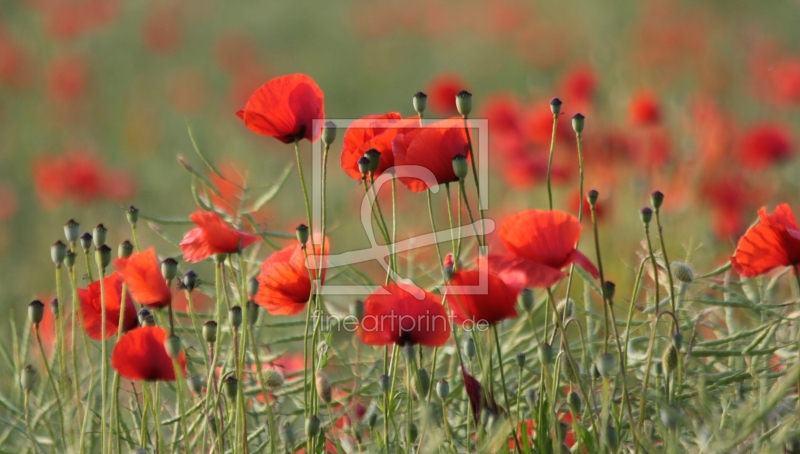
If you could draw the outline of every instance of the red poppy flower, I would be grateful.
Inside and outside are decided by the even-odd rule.
[[[740,240],[730,262],[734,269],[742,277],[752,277],[762,275],[778,267],[794,266],[800,264],[800,229],[795,218],[788,204],[779,204],[771,215],[766,214],[766,208],[762,207],[759,212],[760,223],[750,228]]]
[[[237,116],[241,118],[249,129],[256,133],[276,138],[286,144],[302,139],[317,141],[321,131],[313,128],[313,119],[324,119],[324,96],[322,91],[309,76],[302,74],[293,74],[272,79],[260,87],[249,99],[244,109],[237,112]]]
[[[132,254],[129,258],[119,258],[114,261],[114,266],[121,274],[133,297],[139,304],[153,308],[162,308],[168,306],[171,301],[171,292],[162,275],[160,267],[154,248],[151,247],[142,252]]]
[[[391,128],[395,122],[401,120],[401,114],[394,112],[381,115],[370,115],[357,120],[349,126],[344,135],[342,142],[341,167],[352,179],[361,180],[361,173],[358,167],[357,161],[364,156],[365,152],[373,148],[381,152],[380,166],[376,172],[376,177],[395,164],[392,153],[392,139],[404,131]],[[392,131],[386,136],[378,140],[374,140],[388,131]]]
[[[85,92],[88,73],[86,62],[82,57],[74,55],[60,56],[50,63],[47,71],[48,83],[48,92],[52,100],[60,102],[67,102],[75,100],[81,97]]]
[[[96,280],[85,289],[77,289],[80,304],[82,320],[85,331],[90,338],[97,340],[102,340],[102,303],[100,281]],[[121,307],[123,277],[119,272],[115,272],[104,279],[106,310],[106,340],[118,332]],[[138,326],[137,312],[131,296],[126,291],[123,321],[123,331],[128,331]]]
[[[432,79],[427,87],[428,101],[428,105],[434,112],[445,115],[454,115],[458,113],[456,106],[456,95],[462,90],[468,89],[465,83],[459,76],[452,74],[441,74]]]
[[[521,130],[521,107],[519,101],[514,95],[506,94],[489,96],[482,111],[482,116],[487,119],[492,126],[492,135],[497,134],[518,134]]]
[[[146,46],[153,52],[159,54],[166,54],[177,50],[181,43],[183,31],[183,27],[179,13],[179,9],[174,6],[166,4],[152,4],[155,6],[150,7],[146,18],[142,28],[143,39]]]
[[[392,142],[392,146],[398,179],[413,192],[421,192],[427,190],[428,186],[422,178],[427,175],[415,166],[423,167],[432,173],[436,184],[459,181],[453,170],[453,158],[458,155],[469,156],[469,148],[462,122],[459,118],[439,121],[433,126],[414,130],[398,136]]]
[[[564,92],[563,100],[572,105],[577,106],[582,109],[590,105],[595,95],[598,83],[596,74],[592,68],[588,67],[578,67],[565,74],[562,80],[561,85]]]
[[[522,287],[522,282],[518,280],[517,285],[509,284],[490,271],[466,270],[458,270],[452,277],[447,287],[448,296],[447,301],[455,318],[460,324],[468,320],[474,323],[484,323],[493,324],[506,319],[517,317],[516,304],[519,293]],[[481,273],[485,273],[487,286],[484,290],[480,290]],[[466,289],[458,289],[458,287],[466,287]]]
[[[294,244],[272,254],[265,260],[261,267],[261,271],[257,278],[259,285],[259,290],[255,297],[255,302],[263,307],[272,315],[294,315],[300,313],[304,308],[309,299],[312,285],[303,250],[299,244]],[[316,259],[309,252],[309,260],[313,275],[316,276]],[[319,252],[319,245],[315,244],[314,250]],[[328,245],[326,240],[325,250],[328,251]],[[322,278],[324,279],[325,269],[323,268]]]
[[[124,378],[135,381],[141,380],[148,381],[174,381],[176,377],[172,360],[167,353],[164,345],[167,338],[167,333],[162,327],[150,326],[135,329],[123,335],[118,341],[113,350],[111,360],[112,367]],[[185,354],[181,352],[178,362],[182,370],[182,375],[186,374],[186,367]]]
[[[215,213],[202,211],[198,211],[190,215],[190,219],[198,226],[186,234],[180,244],[186,262],[195,263],[202,261],[215,254],[228,254],[238,252],[244,249],[259,240],[259,236],[234,229]]]
[[[502,223],[499,229],[499,235],[507,250],[512,253],[512,258],[496,257],[490,259],[491,269],[498,275],[519,272],[525,275],[527,287],[549,287],[565,276],[561,270],[573,263],[579,266],[596,278],[599,272],[588,258],[575,248],[579,239],[582,228],[576,217],[561,211],[530,209],[511,216]]]
[[[629,121],[634,126],[647,126],[659,123],[661,117],[659,105],[657,98],[651,92],[640,92],[633,97],[629,106]]]
[[[448,316],[440,301],[433,295],[423,290],[400,286],[392,283],[375,292],[364,301],[364,316],[360,322],[357,333],[362,342],[368,345],[380,346],[393,343],[398,345],[417,344],[430,347],[443,346],[450,337],[450,330]]]
[[[742,164],[752,170],[763,170],[774,164],[787,160],[793,155],[793,147],[791,133],[784,126],[777,124],[761,124],[752,127],[745,131],[741,139],[741,147],[739,151],[739,157]]]

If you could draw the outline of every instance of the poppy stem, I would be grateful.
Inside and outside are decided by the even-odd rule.
[[[454,257],[454,267],[453,265],[454,272],[458,267],[458,261],[456,239],[454,233],[455,227],[454,223],[453,218],[451,199],[450,184],[445,182],[446,193],[447,199],[447,209],[449,221],[450,229],[451,243],[452,253]]]
[[[112,420],[112,424],[117,444],[117,451],[121,452],[120,444],[121,424],[121,416],[118,399],[119,399],[120,378],[119,373],[115,373],[112,385],[111,416]],[[123,283],[122,286],[120,301],[120,313],[118,323],[117,338],[121,337],[123,332],[125,310],[126,304],[127,284]],[[112,452],[111,447],[113,442],[109,440],[109,452]]]
[[[89,250],[88,248],[84,250],[84,255],[86,268],[87,272],[88,282],[93,282],[92,269],[89,257]]]
[[[798,289],[800,290],[800,274],[798,274],[798,265],[796,264],[792,266],[795,279],[798,285]],[[800,330],[798,330],[797,338],[798,356],[798,362],[800,362]],[[798,399],[797,406],[798,413],[800,413],[800,399]],[[798,376],[797,385],[800,391],[800,376]]]
[[[677,311],[673,279],[671,268],[671,264],[668,258],[663,232],[662,225],[660,221],[660,207],[656,207],[654,210],[658,233],[661,249],[665,264],[664,265],[668,279],[669,287],[669,293],[671,302],[671,306],[673,314],[678,315]],[[673,328],[677,328],[675,325]]]
[[[649,223],[644,223],[645,235],[647,240],[648,252],[653,269],[654,289],[655,298],[654,303],[654,312],[650,337],[645,365],[645,375],[642,384],[642,394],[640,400],[639,417],[636,427],[636,431],[641,431],[644,423],[649,380],[657,328],[657,324],[659,312],[659,284],[658,279],[659,271],[653,251],[649,228]]]
[[[434,237],[434,241],[436,248],[438,261],[442,270],[442,276],[443,282],[445,279],[443,265],[443,258],[441,253],[441,249],[438,240],[438,236],[436,228],[434,215],[433,212],[431,190],[426,191],[428,206],[429,216]]]
[[[96,255],[101,294],[101,394],[101,445],[102,449],[106,449],[107,431],[108,427],[106,417],[108,369],[107,362],[108,362],[107,345],[107,313],[106,302],[105,277],[105,270],[101,262],[99,253]]]
[[[71,338],[70,345],[74,378],[73,382],[76,401],[76,414],[80,416],[81,410],[85,411],[85,408],[82,408],[82,403],[80,391],[79,369],[77,363],[77,355],[75,354],[76,338],[76,321],[78,317],[78,312],[79,300],[77,294],[77,286],[75,280],[75,264],[70,268],[68,268],[68,275],[71,289],[72,311],[71,329],[70,338]]]
[[[464,201],[467,211],[469,220],[473,227],[476,236],[476,240],[479,246],[485,246],[485,243],[482,242],[481,238],[475,223],[469,200],[466,193],[464,180],[459,180],[459,190]],[[459,208],[459,213],[461,210]]]
[[[55,266],[56,282],[56,295],[58,303],[56,311],[53,312],[57,338],[57,350],[59,367],[61,379],[60,379],[62,390],[61,388],[62,395],[66,396],[69,391],[67,387],[67,383],[69,379],[67,374],[65,340],[64,326],[63,307],[64,301],[61,292],[61,265]],[[72,444],[72,434],[70,431],[70,439]]]
[[[25,391],[24,395],[25,421],[27,433],[32,447],[33,453],[36,454],[38,453],[37,447],[31,426],[30,418],[29,401],[29,391]]]
[[[48,378],[48,380],[54,393],[59,416],[61,439],[66,449],[65,423],[62,406],[59,393],[50,369],[41,338],[40,328],[38,324],[33,324],[35,335],[39,350]]]
[[[295,138],[294,144],[294,148],[296,156],[297,165],[298,171],[303,193],[307,216],[308,228],[313,232],[312,212],[304,175],[301,157],[300,156],[298,142],[299,138]]]
[[[555,144],[556,140],[556,136],[558,120],[558,114],[554,113],[550,147],[549,152],[548,164],[546,180],[548,195],[549,205],[549,209],[552,210],[553,208],[553,201],[551,185],[551,181],[552,165],[553,161]]]
[[[609,325],[609,312],[613,317],[613,313],[611,309],[611,301],[605,287],[606,282],[604,278],[599,238],[599,231],[597,223],[596,210],[596,206],[593,202],[590,206],[595,246],[600,284],[601,296],[603,302],[605,327],[604,336],[604,342],[603,353],[606,354],[608,350],[608,338],[610,334]],[[616,333],[616,324],[615,320],[611,322],[614,324],[614,330]],[[583,202],[581,199],[580,206],[582,207]],[[576,135],[580,138],[580,133]]]
[[[140,252],[140,245],[138,239],[137,225],[134,223],[135,224],[131,224],[132,235],[134,242],[136,252]]]
[[[468,122],[468,118],[465,114],[463,117],[464,127],[468,145],[472,170],[473,178],[476,188],[478,210],[481,221],[481,232],[484,246],[486,243],[486,233],[484,219],[484,208],[481,202],[481,195],[475,155],[474,154]]]
[[[498,357],[501,380],[506,408],[510,412],[511,408],[509,402],[504,371],[504,366],[499,336],[497,328],[497,324],[493,324],[492,329],[494,333],[495,345]],[[514,441],[516,452],[521,452],[515,426],[515,422],[512,420],[511,430]]]

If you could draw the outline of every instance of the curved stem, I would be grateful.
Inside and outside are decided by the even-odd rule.
[[[548,162],[547,175],[546,179],[548,195],[549,205],[549,209],[552,210],[553,208],[553,200],[551,186],[551,177],[552,165],[554,153],[558,120],[558,115],[553,113],[553,122],[549,155]]]
[[[50,369],[41,338],[41,333],[38,324],[34,324],[35,337],[38,345],[43,364],[44,364],[48,380],[54,393],[59,416],[61,438],[64,445],[66,448],[65,423],[61,401],[59,393]]]

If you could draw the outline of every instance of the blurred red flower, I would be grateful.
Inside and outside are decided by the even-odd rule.
[[[17,194],[13,186],[7,183],[0,183],[0,222],[10,219],[15,215],[18,209],[18,201]]]
[[[447,302],[457,322],[462,323],[468,320],[473,323],[483,323],[494,324],[506,319],[517,317],[516,305],[518,295],[522,288],[521,280],[515,285],[506,282],[490,271],[485,270],[459,270],[454,273],[447,286]],[[484,275],[486,284],[485,289],[479,286]]]
[[[196,263],[216,254],[229,254],[239,252],[259,240],[259,236],[234,229],[228,224],[216,213],[202,211],[198,211],[190,215],[190,219],[198,226],[187,233],[179,244],[184,256],[184,260],[191,263]]]
[[[431,294],[421,289],[409,287],[405,288],[397,284],[392,283],[371,294],[364,302],[364,315],[359,323],[357,334],[364,344],[378,346],[390,344],[404,345],[443,346],[451,336],[447,313],[439,300]]]
[[[96,280],[85,289],[77,289],[81,310],[81,317],[84,328],[88,336],[95,340],[102,340],[102,303],[100,281]],[[119,272],[114,272],[104,279],[105,302],[106,308],[106,340],[117,333],[120,319],[123,278]],[[123,331],[128,331],[138,326],[137,311],[130,295],[126,291],[123,321]]]
[[[639,127],[657,124],[661,121],[661,113],[658,100],[653,93],[646,91],[641,91],[632,98],[628,109],[629,120],[632,126]]]
[[[300,244],[296,243],[274,253],[264,261],[257,279],[259,283],[259,290],[255,297],[255,302],[263,307],[272,315],[294,315],[301,312],[309,300],[311,291],[311,281],[304,252]],[[317,276],[317,256],[310,252],[308,261],[313,275]],[[319,252],[319,244],[314,244],[314,251]],[[325,252],[329,250],[326,238]],[[322,279],[324,280],[325,272],[323,267]]]
[[[561,89],[564,93],[562,99],[566,104],[578,111],[587,109],[591,107],[598,85],[597,76],[595,72],[591,67],[585,66],[580,66],[572,69],[563,75],[560,84]]]
[[[446,73],[435,76],[429,83],[426,92],[428,96],[428,105],[435,113],[448,116],[459,114],[456,107],[456,95],[461,91],[467,89],[467,85],[459,76],[449,73]]]
[[[30,81],[31,67],[31,62],[29,57],[21,46],[0,26],[0,83],[19,88],[28,85]]]
[[[154,248],[150,247],[145,251],[132,254],[129,258],[119,258],[114,261],[114,267],[119,271],[135,301],[142,305],[152,308],[162,308],[169,305],[172,297],[171,291],[162,275],[160,265]]]
[[[786,160],[792,157],[794,153],[791,132],[783,125],[767,123],[752,126],[743,132],[740,141],[739,158],[742,164],[752,171],[763,170],[775,164]]]
[[[134,381],[175,381],[176,375],[172,360],[167,353],[164,345],[167,338],[167,333],[163,328],[156,326],[148,326],[135,329],[125,334],[119,339],[112,352],[111,365],[121,376]],[[181,351],[178,361],[183,376],[186,374],[186,366],[185,355]]]
[[[321,130],[313,130],[313,119],[324,120],[324,96],[322,91],[310,76],[302,74],[293,74],[271,79],[259,88],[249,99],[244,109],[236,113],[251,131],[277,139],[286,144],[291,143],[297,140],[306,139],[313,142],[319,138]]]
[[[88,68],[86,62],[83,57],[76,55],[63,55],[56,58],[48,64],[47,72],[47,85],[48,93],[51,99],[57,102],[68,102],[73,101],[81,97],[85,94],[88,75]]]
[[[582,222],[591,224],[591,206],[585,194],[581,194],[576,190],[570,194],[567,203],[570,212],[575,213],[577,219],[577,217],[581,203],[583,204],[582,211]],[[595,205],[596,216],[598,221],[599,222],[605,219],[606,215],[606,203],[599,198]]]
[[[766,208],[762,207],[758,212],[760,223],[750,228],[740,240],[730,262],[734,269],[740,276],[747,277],[759,276],[779,267],[794,266],[800,264],[800,228],[788,204],[779,204],[771,215],[767,215]]]
[[[182,38],[183,28],[181,20],[177,6],[169,3],[153,3],[148,12],[142,27],[143,40],[146,46],[155,53],[160,54],[166,54],[174,51],[180,46]]]
[[[440,184],[458,181],[453,169],[453,159],[458,155],[469,156],[469,148],[465,131],[461,119],[453,119],[439,121],[429,127],[413,130],[397,136],[391,143],[399,180],[412,192],[421,192],[427,190],[428,186],[422,178],[426,178],[425,172],[411,166],[417,166],[425,168],[431,172],[435,184]]]

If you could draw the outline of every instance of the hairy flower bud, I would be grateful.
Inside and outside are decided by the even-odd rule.
[[[552,364],[554,357],[554,352],[551,344],[547,343],[541,343],[538,347],[538,352],[540,361],[542,365],[546,366]]]
[[[417,372],[418,380],[412,380],[412,386],[413,390],[420,399],[424,399],[428,394],[431,384],[430,376],[426,368],[419,368]]]
[[[270,389],[276,389],[282,387],[285,381],[285,376],[279,371],[273,367],[269,367],[262,371],[262,380],[266,387]]]
[[[323,403],[327,404],[332,401],[332,391],[331,386],[327,377],[322,371],[315,371],[315,380],[317,392],[320,399]]]
[[[677,369],[678,363],[678,354],[677,350],[674,345],[670,344],[665,350],[662,356],[662,365],[665,375],[669,377],[669,374]]]
[[[571,298],[560,301],[557,305],[557,313],[553,315],[559,320],[563,322],[563,321],[568,319],[573,316],[574,310],[574,300]]]
[[[315,415],[311,415],[306,419],[305,426],[305,430],[307,438],[312,438],[317,436],[320,432],[320,422],[319,418]]]
[[[582,405],[582,401],[579,395],[572,389],[567,396],[568,404],[571,411],[576,415],[580,414]]]
[[[692,269],[686,264],[682,262],[676,261],[671,261],[670,268],[673,275],[678,281],[685,283],[692,283],[694,280],[694,273]]]

